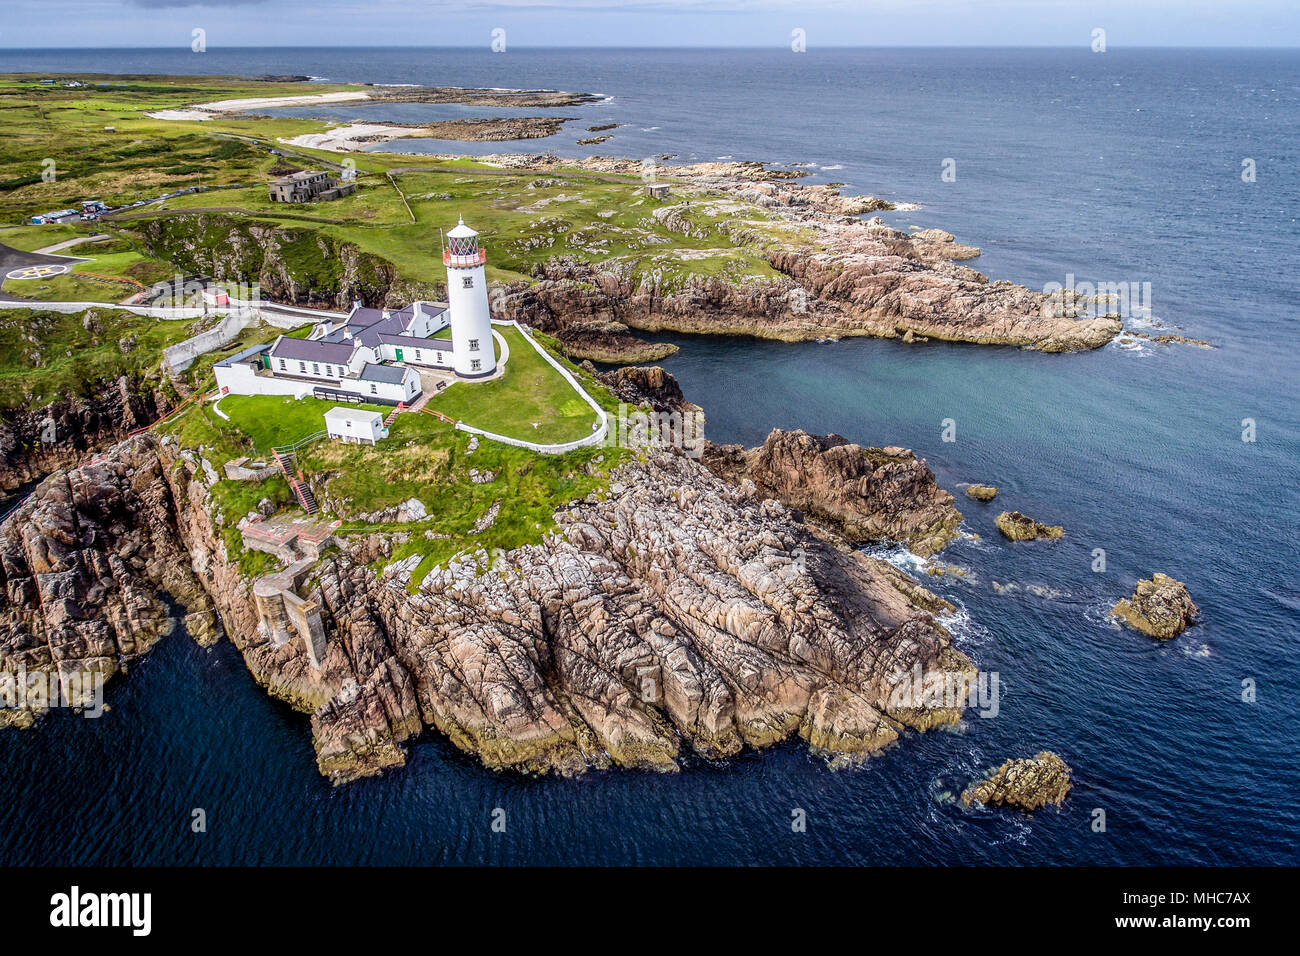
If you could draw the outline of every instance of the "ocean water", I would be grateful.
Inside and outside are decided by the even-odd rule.
[[[475,51],[282,49],[207,52],[107,51],[0,52],[0,70],[305,74],[337,80],[585,90],[606,94],[606,102],[556,111],[581,118],[559,136],[512,146],[579,157],[586,125],[625,122],[599,153],[808,162],[815,180],[921,205],[887,217],[898,226],[942,227],[984,250],[975,268],[1035,288],[1066,280],[1150,283],[1154,320],[1216,347],[1116,345],[1082,355],[1043,355],[1001,348],[856,340],[795,345],[675,336],[683,351],[664,363],[708,413],[710,438],[758,443],[773,426],[837,432],[866,444],[904,444],[926,458],[967,516],[968,537],[942,553],[971,576],[925,579],[962,609],[950,624],[962,649],[1001,680],[1000,712],[953,729],[909,736],[858,770],[834,772],[796,743],[718,763],[692,761],[676,776],[609,770],[571,781],[492,774],[432,733],[413,745],[405,770],[335,790],[316,775],[307,718],[265,697],[228,644],[204,651],[177,633],[107,689],[111,711],[97,721],[56,713],[33,732],[0,734],[0,864],[44,863],[1293,864],[1300,860],[1299,578],[1296,571],[1300,525],[1300,362],[1296,347],[1300,194],[1300,51],[1082,50],[519,51],[497,56]],[[1063,810],[1021,815],[961,808],[950,796],[987,767],[1048,747],[1075,768],[1075,789]],[[1163,645],[1110,623],[1105,610],[1155,570],[1186,581],[1204,622]],[[998,537],[992,518],[1005,507],[1067,528],[1061,542],[1011,545]],[[405,106],[338,113],[410,121],[455,115],[445,107]],[[992,505],[967,502],[957,486],[980,480],[1004,489]],[[437,144],[433,151],[502,152],[512,144]],[[209,831],[191,833],[191,812],[204,808]],[[808,812],[807,833],[790,831],[794,808]],[[489,828],[495,808],[506,811],[506,833]],[[956,160],[956,182],[940,180],[944,159]],[[1256,182],[1241,180],[1245,158],[1254,159]],[[943,421],[955,422],[956,442],[943,441]],[[1254,681],[1256,700],[1243,701],[1243,681]]]

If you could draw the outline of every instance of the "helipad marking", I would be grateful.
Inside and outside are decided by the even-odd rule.
[[[6,278],[14,280],[26,280],[48,278],[60,275],[68,272],[70,268],[67,264],[49,264],[29,266],[13,270],[7,274]]]

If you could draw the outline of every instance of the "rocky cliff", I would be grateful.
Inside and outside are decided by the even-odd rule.
[[[89,451],[125,437],[131,431],[146,426],[168,412],[175,405],[174,390],[159,390],[157,380],[144,380],[121,376],[90,397],[59,399],[41,408],[18,408],[0,419],[0,490],[12,490],[59,469],[69,467],[86,458]]]
[[[267,300],[320,308],[347,309],[355,299],[377,307],[388,303],[389,299],[438,297],[444,288],[437,284],[410,286],[400,281],[395,267],[385,259],[362,251],[354,244],[338,240],[305,224],[301,228],[248,220],[214,212],[199,212],[149,219],[131,228],[150,254],[188,273],[196,273],[219,280],[259,285],[261,295]]]
[[[707,445],[703,460],[713,473],[733,481],[750,480],[762,494],[778,499],[821,520],[853,541],[902,541],[919,555],[932,555],[953,537],[962,519],[951,494],[940,488],[924,460],[918,460],[910,450],[895,447],[865,448],[837,435],[814,436],[805,432],[774,429],[762,445],[750,450],[738,445]]]
[[[256,681],[311,716],[320,771],[339,782],[402,764],[404,741],[432,726],[492,767],[568,773],[609,765],[673,770],[685,749],[717,757],[797,736],[841,763],[860,759],[912,729],[960,720],[958,708],[900,708],[890,703],[891,683],[917,665],[928,671],[971,673],[972,667],[929,611],[946,605],[895,569],[845,547],[748,483],[730,484],[688,458],[666,453],[620,466],[607,489],[557,513],[559,531],[492,564],[454,563],[432,572],[412,595],[399,562],[377,572],[386,548],[379,534],[346,539],[313,567],[303,596],[320,605],[328,643],[318,671],[300,640],[276,645],[258,621],[249,590],[213,530],[207,471],[193,455],[144,435],[114,448],[101,462],[51,476],[0,530],[0,670],[113,670],[149,648],[168,625],[164,594],[188,609],[190,634],[208,641],[219,633],[213,607]]]
[[[833,186],[795,184],[759,163],[710,163],[671,167],[671,174],[689,181],[687,206],[713,218],[712,228],[741,244],[758,246],[781,278],[734,282],[719,276],[694,275],[678,286],[638,272],[623,260],[589,264],[564,256],[536,267],[532,282],[511,284],[498,309],[566,340],[580,326],[582,341],[573,343],[573,355],[583,357],[582,347],[597,341],[602,323],[621,336],[632,330],[745,335],[789,341],[859,335],[1011,345],[1051,352],[1083,351],[1104,345],[1122,330],[1119,316],[1077,319],[1048,296],[1005,281],[990,282],[982,273],[954,261],[977,257],[980,250],[954,242],[953,235],[933,228],[908,234],[878,220],[861,221],[862,213],[894,205],[871,197],[842,196]],[[785,222],[784,238],[775,242],[769,225],[756,221],[736,200],[759,207]],[[636,173],[636,165],[592,156],[583,164],[594,172]],[[488,157],[504,165],[543,168],[549,161],[544,157]],[[674,207],[663,207],[655,212],[672,229]],[[682,234],[693,235],[701,228],[680,215]],[[718,192],[735,199],[716,200]],[[601,345],[607,353],[616,343]]]

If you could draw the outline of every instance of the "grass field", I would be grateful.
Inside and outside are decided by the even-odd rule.
[[[597,419],[592,409],[562,376],[541,357],[516,328],[500,325],[496,330],[507,341],[510,353],[504,376],[487,382],[456,382],[429,401],[429,407],[466,424],[509,437],[544,444],[559,444],[589,436]]]
[[[191,238],[178,222],[176,242],[158,241],[175,219],[202,210],[221,210],[218,221],[231,230],[250,222],[328,238],[335,245],[348,245],[395,267],[397,280],[426,286],[440,281],[439,233],[463,214],[483,235],[491,280],[528,279],[534,266],[559,255],[620,266],[632,277],[652,277],[666,291],[695,276],[721,276],[737,281],[774,276],[763,250],[773,244],[805,241],[809,238],[774,220],[760,207],[706,194],[660,201],[643,196],[637,177],[595,177],[565,168],[541,173],[501,171],[476,162],[374,152],[347,154],[358,170],[357,193],[337,201],[289,206],[269,202],[264,184],[275,174],[346,158],[341,154],[284,145],[283,140],[327,128],[322,120],[223,116],[201,123],[152,119],[146,113],[224,98],[314,93],[361,87],[245,81],[226,77],[83,78],[88,85],[78,89],[40,84],[37,77],[0,75],[0,222],[21,222],[33,214],[95,198],[119,205],[193,187],[205,189],[146,206],[113,223],[118,232],[144,237],[143,223],[154,222],[147,253],[182,272],[213,264],[211,253],[185,260]],[[313,257],[308,243],[295,242],[283,256],[295,280],[326,292],[339,276],[307,260],[296,275],[299,256]],[[255,281],[257,261],[246,257],[228,264],[233,279]],[[28,234],[1,230],[29,249],[46,243]],[[48,234],[54,242],[81,227],[56,226]],[[52,162],[52,182],[41,176]]]

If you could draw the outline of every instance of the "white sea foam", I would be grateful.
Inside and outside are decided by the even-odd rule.
[[[1119,621],[1111,612],[1115,602],[1109,601],[1101,601],[1085,606],[1083,614],[1086,620],[1095,625],[1114,631],[1122,631],[1122,625]]]
[[[938,621],[952,636],[956,646],[963,648],[973,648],[982,646],[988,643],[993,635],[988,628],[973,618],[969,611],[961,601],[949,595],[944,595],[955,607],[954,611],[936,616]]]

